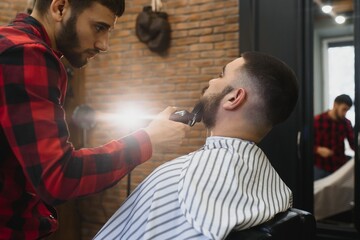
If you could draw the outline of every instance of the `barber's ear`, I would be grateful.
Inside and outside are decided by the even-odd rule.
[[[233,110],[237,108],[243,104],[245,102],[246,98],[246,93],[245,89],[241,88],[239,88],[234,90],[230,93],[229,94],[227,100],[223,105],[224,109],[229,110]]]
[[[67,12],[68,6],[68,0],[52,0],[50,7],[51,14],[55,21],[62,21],[64,17],[66,10]]]

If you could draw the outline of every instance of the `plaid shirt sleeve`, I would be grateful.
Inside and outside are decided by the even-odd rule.
[[[66,74],[62,64],[52,51],[41,44],[26,44],[11,49],[0,56],[0,122],[11,149],[35,191],[46,202],[53,205],[58,204],[66,200],[98,192],[113,185],[136,166],[150,158],[152,153],[150,140],[145,131],[141,130],[123,138],[109,143],[97,148],[83,149],[76,151],[68,140],[69,136],[64,110],[62,106],[66,84]]]

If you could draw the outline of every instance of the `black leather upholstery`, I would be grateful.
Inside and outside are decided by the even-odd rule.
[[[279,213],[271,220],[262,224],[249,229],[244,230],[230,233],[226,240],[260,240],[264,239],[283,240],[310,240],[315,239],[316,231],[316,223],[315,219],[313,215],[305,211],[296,208],[292,208],[284,212]]]

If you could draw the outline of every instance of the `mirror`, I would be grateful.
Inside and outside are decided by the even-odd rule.
[[[314,58],[314,116],[325,113],[334,108],[334,101],[336,97],[342,94],[348,95],[354,103],[355,79],[355,74],[354,63],[355,59],[354,48],[354,33],[353,0],[314,0],[313,8],[314,30],[313,34]],[[347,226],[354,227],[353,219],[354,209],[354,153],[345,136],[344,146],[347,159],[341,167],[333,166],[327,168],[338,169],[328,176],[314,181],[314,214],[318,222],[339,226]],[[317,139],[315,136],[316,129],[323,128],[322,133],[328,125],[325,126],[324,120],[319,120],[318,125],[314,127],[314,144],[317,146],[322,140]],[[353,105],[346,113],[346,118],[350,120],[353,127],[355,123],[355,109]],[[331,132],[334,136],[334,130],[326,129],[329,134],[328,139],[332,139]],[[318,158],[315,154],[314,161],[319,162]]]

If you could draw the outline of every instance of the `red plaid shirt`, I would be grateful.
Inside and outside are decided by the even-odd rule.
[[[347,161],[347,157],[345,155],[345,150],[344,141],[346,137],[351,148],[354,149],[354,134],[351,122],[347,119],[336,121],[330,118],[328,112],[315,116],[314,123],[315,138],[314,141],[315,165],[319,168],[329,172],[333,172],[342,166]],[[317,147],[326,147],[330,149],[334,152],[333,156],[326,158],[321,157],[320,155],[316,154]]]
[[[36,239],[55,231],[57,227],[56,212],[52,206],[71,199],[99,192],[112,186],[137,165],[151,158],[152,150],[150,140],[146,132],[141,130],[120,140],[114,141],[97,148],[83,149],[76,151],[68,140],[69,134],[65,119],[63,105],[67,80],[66,72],[60,60],[61,54],[51,49],[49,37],[40,23],[30,16],[21,13],[8,27],[0,27],[0,205],[0,239]]]

